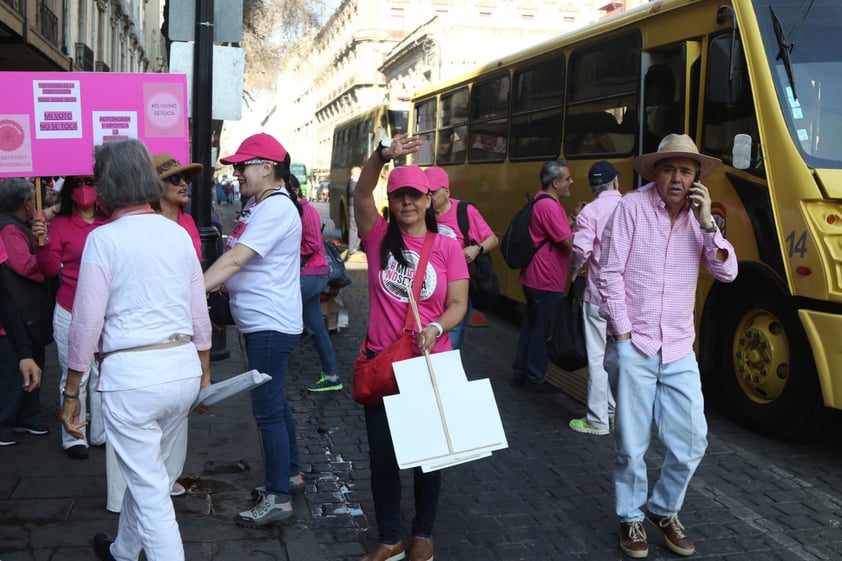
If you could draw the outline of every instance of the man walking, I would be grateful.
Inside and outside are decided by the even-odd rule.
[[[620,548],[628,557],[641,558],[648,556],[648,543],[643,524],[644,516],[664,537],[667,548],[680,555],[692,555],[696,548],[678,518],[689,483],[705,452],[707,428],[698,365],[693,349],[695,294],[700,264],[704,265],[718,282],[730,282],[736,277],[738,265],[733,247],[719,232],[711,215],[711,198],[707,187],[700,182],[722,165],[718,159],[700,154],[689,135],[670,134],[660,142],[657,152],[639,156],[633,161],[636,172],[652,182],[622,198],[603,233],[603,248],[597,280],[601,298],[600,314],[608,320],[609,339],[604,360],[616,401],[615,460],[614,482],[617,514],[620,519]],[[659,479],[648,497],[646,456],[653,419],[666,450]]]
[[[588,264],[587,281],[583,305],[585,338],[588,361],[587,417],[570,420],[569,426],[573,431],[595,435],[607,435],[614,417],[615,401],[609,386],[608,375],[603,364],[606,341],[606,320],[599,315],[599,297],[596,278],[598,273],[603,230],[621,198],[619,190],[618,171],[611,163],[603,160],[595,163],[590,169],[588,177],[594,199],[576,215],[570,270],[571,283],[575,279],[584,263]]]

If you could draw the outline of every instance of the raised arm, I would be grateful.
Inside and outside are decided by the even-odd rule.
[[[398,136],[392,140],[391,146],[385,147],[381,150],[372,152],[362,169],[360,176],[354,191],[354,203],[355,219],[360,237],[364,237],[369,234],[375,223],[378,213],[374,199],[373,192],[378,182],[383,166],[390,160],[412,153],[417,152],[421,144],[421,140],[415,137]]]

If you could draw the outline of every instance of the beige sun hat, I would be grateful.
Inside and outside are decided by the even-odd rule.
[[[707,177],[713,173],[723,162],[719,159],[698,153],[698,149],[692,139],[687,134],[668,134],[660,143],[656,152],[638,156],[633,163],[635,171],[645,179],[652,181],[655,179],[655,166],[661,160],[669,158],[687,158],[700,162],[700,179]]]
[[[182,164],[169,153],[159,153],[152,157],[155,168],[161,180],[165,180],[179,173],[183,175],[185,180],[188,184],[195,180],[203,169],[202,164],[196,163]]]

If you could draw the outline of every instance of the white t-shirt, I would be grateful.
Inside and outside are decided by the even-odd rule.
[[[295,207],[284,188],[279,188],[280,194],[271,194],[255,205],[253,198],[247,203],[240,218],[228,238],[227,247],[231,249],[238,244],[246,245],[257,254],[226,282],[232,315],[239,330],[244,333],[270,330],[288,334],[300,334],[303,329],[300,283],[300,266],[301,220]]]

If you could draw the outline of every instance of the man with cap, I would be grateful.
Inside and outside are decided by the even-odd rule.
[[[599,296],[596,282],[601,251],[601,241],[603,230],[621,198],[618,178],[619,172],[611,163],[603,160],[595,163],[590,169],[588,177],[594,199],[591,203],[583,207],[576,215],[571,259],[570,274],[571,281],[575,279],[584,264],[588,264],[587,279],[583,307],[585,338],[588,360],[588,388],[587,413],[585,417],[570,420],[569,426],[573,431],[596,435],[607,435],[613,421],[615,405],[608,381],[608,375],[603,366],[606,341],[606,320],[599,315]]]
[[[634,160],[635,171],[651,182],[621,199],[604,230],[597,283],[601,299],[600,314],[607,319],[608,342],[604,360],[616,401],[615,458],[614,483],[617,515],[620,519],[620,549],[633,559],[647,557],[649,548],[643,524],[644,517],[663,535],[666,547],[678,555],[692,555],[696,548],[678,518],[689,483],[705,452],[707,430],[698,364],[694,352],[694,303],[700,265],[704,265],[718,282],[731,282],[736,278],[738,266],[733,246],[720,234],[711,215],[711,195],[702,181],[721,165],[721,160],[701,154],[689,135],[670,134],[660,142],[657,152],[641,155]],[[646,454],[649,445],[653,419],[666,450],[660,476],[648,497]]]
[[[443,168],[436,166],[431,166],[424,171],[429,183],[433,208],[436,214],[438,233],[457,240],[462,248],[466,262],[470,264],[482,254],[492,250],[498,245],[498,238],[474,205],[466,202],[466,211],[468,222],[468,239],[465,239],[458,221],[458,212],[459,200],[451,198],[450,193],[449,176]],[[471,302],[469,298],[467,312],[463,320],[450,331],[451,344],[454,350],[461,348],[461,344],[471,311]]]

